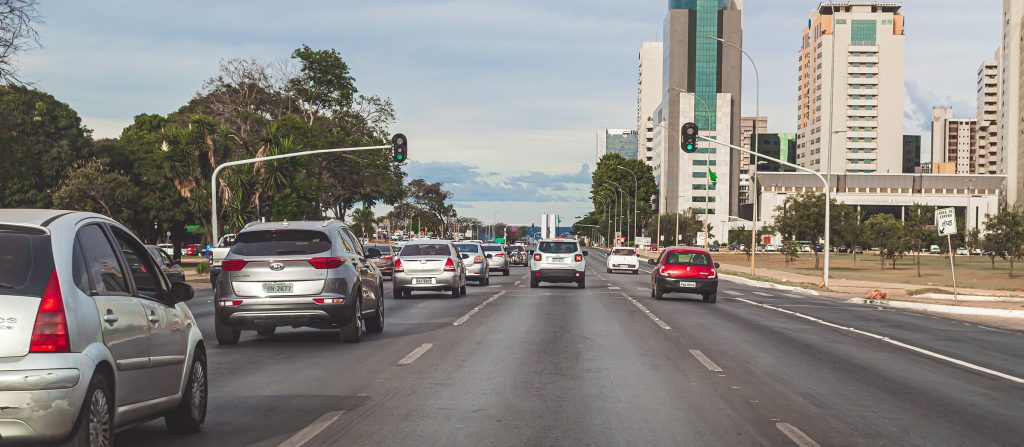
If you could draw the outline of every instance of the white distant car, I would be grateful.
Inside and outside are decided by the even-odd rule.
[[[173,248],[173,244],[158,244],[157,247],[166,254],[173,257],[174,253]]]
[[[638,274],[639,268],[639,259],[635,249],[630,247],[614,247],[609,255],[607,259],[607,272],[611,273],[616,270],[623,271],[631,271],[634,275]]]

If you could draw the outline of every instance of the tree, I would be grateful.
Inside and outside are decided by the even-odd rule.
[[[924,247],[929,235],[934,232],[934,217],[935,207],[916,203],[914,203],[907,211],[905,215],[904,227],[907,237],[912,243],[911,247],[915,254],[918,278],[921,276],[921,265],[920,258],[921,252]]]
[[[862,244],[864,239],[863,213],[855,208],[844,203],[836,203],[833,208],[833,228],[832,237],[840,243],[849,247],[853,255],[855,265],[857,261],[857,255],[853,248]]]
[[[311,124],[318,114],[329,115],[350,109],[356,90],[354,79],[350,74],[348,66],[336,50],[313,50],[306,44],[292,53],[291,59],[301,62],[300,74],[287,80],[287,90],[301,101]]]
[[[81,123],[80,116],[66,104],[58,101],[50,95],[24,86],[0,86],[0,153],[4,157],[0,167],[0,208],[52,208],[52,196],[61,180],[76,161],[91,159],[93,144],[89,132]]]
[[[599,215],[603,216],[608,207],[615,207],[617,203],[607,200],[599,200],[598,195],[608,196],[612,189],[609,183],[617,184],[623,190],[622,212],[627,218],[623,223],[623,229],[628,228],[631,234],[634,227],[634,218],[628,218],[633,214],[634,202],[638,214],[635,218],[638,229],[649,228],[654,216],[654,211],[652,207],[652,199],[659,192],[651,167],[639,159],[627,159],[616,153],[609,153],[601,157],[593,174],[591,190],[594,209]],[[615,209],[612,214],[619,214],[619,210]],[[598,192],[605,191],[604,195]],[[673,222],[672,229],[676,227]],[[634,188],[636,193],[634,198]]]
[[[903,223],[891,215],[887,214],[879,214],[872,217],[865,223],[866,229],[866,233],[870,242],[879,249],[881,268],[884,269],[886,260],[891,260],[893,269],[895,269],[897,259],[903,256],[907,248],[907,238]]]
[[[989,215],[986,227],[989,233],[986,239],[998,245],[993,250],[1010,262],[1009,277],[1013,279],[1015,262],[1024,259],[1024,211],[1020,208],[1008,208],[1000,211],[994,216]]]
[[[364,237],[369,237],[375,235],[376,225],[376,220],[372,209],[365,206],[361,208],[355,209],[352,214],[352,226],[356,233]]]
[[[779,250],[784,256],[787,265],[791,262],[799,258],[799,245],[796,241],[790,240],[784,240]]]
[[[22,84],[23,82],[18,75],[18,70],[15,64],[19,55],[39,45],[39,37],[34,25],[42,23],[42,17],[37,10],[38,0],[0,0],[0,82],[15,84]]]
[[[678,224],[680,238],[678,244],[685,245],[695,243],[698,234],[703,228],[703,222],[700,216],[696,214],[693,210],[687,210],[681,213],[664,214],[660,215],[661,227],[661,231],[664,241],[657,241],[659,246],[676,244],[676,236],[675,234],[677,222]],[[648,223],[646,230],[648,234],[656,234],[658,223],[656,220]],[[603,233],[607,233],[607,224],[598,229]]]
[[[777,208],[773,219],[774,226],[784,239],[805,240],[814,245],[824,238],[825,215],[825,198],[824,194],[808,192],[797,195],[788,196],[782,205]],[[842,216],[844,208],[833,199],[831,209],[831,221],[836,222],[843,222]],[[818,250],[812,250],[815,257],[815,270],[820,267]]]
[[[56,206],[62,208],[83,211],[90,211],[105,215],[119,221],[125,221],[134,211],[130,205],[134,203],[137,195],[137,189],[124,174],[110,170],[106,159],[94,159],[76,163],[69,171],[55,193],[53,201]]]

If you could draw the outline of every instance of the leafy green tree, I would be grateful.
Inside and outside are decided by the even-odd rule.
[[[935,232],[934,227],[934,216],[935,208],[936,207],[915,203],[907,209],[905,216],[904,227],[907,237],[911,243],[911,248],[915,254],[918,278],[921,276],[921,264],[920,260],[921,252],[924,248],[930,234]]]
[[[66,104],[58,101],[51,95],[21,86],[8,85],[0,87],[0,152],[4,159],[0,166],[0,208],[49,208],[53,207],[52,196],[61,180],[76,161],[89,159],[92,155],[93,144],[88,130],[83,126],[77,113]]]
[[[815,244],[824,238],[825,218],[824,219],[825,203],[824,194],[808,192],[797,195],[788,196],[782,205],[777,208],[773,219],[774,226],[784,239],[797,240],[805,240]],[[843,222],[844,208],[833,199],[831,209],[831,222]],[[820,269],[820,257],[817,250],[812,250],[815,258],[815,269]]]
[[[639,215],[635,218],[638,229],[649,228],[651,222],[656,223],[652,206],[652,199],[658,192],[652,169],[645,163],[638,159],[627,159],[616,153],[610,153],[605,155],[600,159],[592,176],[592,191],[594,210],[603,216],[607,207],[614,206],[611,201],[598,199],[597,191],[609,191],[608,182],[612,182],[620,186],[624,193],[622,205],[623,213],[629,221],[623,221],[623,228],[628,228],[631,237],[635,222],[629,216],[633,215],[634,206]],[[618,214],[619,210],[615,209],[613,214]],[[673,221],[673,231],[675,226]],[[634,198],[634,189],[636,193]]]
[[[93,159],[76,163],[68,173],[55,193],[53,199],[55,206],[67,209],[100,213],[119,221],[125,221],[133,212],[131,205],[135,201],[138,191],[126,175],[110,170],[106,159]]]
[[[306,45],[292,52],[291,58],[301,63],[300,74],[287,80],[287,90],[304,104],[311,123],[317,114],[329,115],[347,110],[352,106],[356,88],[348,66],[336,50],[315,50]]]
[[[691,210],[687,210],[681,213],[662,214],[660,217],[661,225],[661,234],[664,238],[664,241],[657,241],[659,246],[668,246],[676,244],[676,229],[678,224],[680,238],[678,244],[683,245],[687,245],[695,243],[698,234],[703,228],[703,224],[702,217]],[[657,235],[658,221],[649,222],[645,230],[648,234]],[[607,233],[607,225],[604,225],[603,233]]]
[[[854,264],[857,260],[857,255],[852,248],[863,244],[864,236],[863,213],[859,211],[854,207],[843,203],[836,203],[833,207],[833,229],[832,236],[835,241],[850,248],[853,255]]]
[[[1024,211],[1020,208],[1008,208],[1000,211],[995,216],[989,215],[986,227],[989,234],[986,238],[990,240],[994,249],[1000,256],[1009,261],[1010,266],[1009,273],[1010,278],[1014,278],[1014,267],[1016,261],[1024,259]]]
[[[376,223],[376,219],[372,209],[368,207],[364,207],[353,210],[352,215],[352,225],[357,234],[361,235],[363,237],[369,237],[375,235]]]
[[[902,222],[891,215],[887,214],[879,214],[872,217],[865,222],[866,232],[868,239],[873,245],[879,249],[881,268],[884,269],[886,260],[890,260],[893,269],[896,269],[896,260],[904,255],[907,249],[907,243],[908,239]]]
[[[784,255],[785,261],[787,265],[791,262],[799,258],[799,245],[796,241],[790,240],[784,240],[781,245],[779,249],[780,253]]]

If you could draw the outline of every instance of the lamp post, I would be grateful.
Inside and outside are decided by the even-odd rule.
[[[606,234],[610,236],[611,232],[611,220],[609,214],[610,210],[609,203],[609,198],[603,194],[606,192],[602,190],[595,190],[592,194],[598,199],[602,201],[604,206],[603,207],[605,211],[605,220],[608,225],[608,230]]]
[[[616,214],[621,210],[621,201],[614,185],[607,181],[605,181],[604,187],[610,188],[606,192],[611,193],[612,205],[611,209],[612,211],[612,226],[611,231],[619,232],[618,222],[619,218]],[[612,233],[610,230],[609,237],[611,238]]]
[[[708,36],[708,38],[718,41],[719,43],[736,49],[742,53],[748,60],[754,69],[756,85],[755,83],[755,112],[754,123],[752,127],[752,150],[754,154],[758,154],[757,129],[757,123],[760,116],[759,109],[759,74],[757,66],[752,57],[744,50],[741,47],[714,36]],[[752,190],[751,198],[752,204],[751,247],[751,275],[755,274],[755,265],[757,241],[756,230],[757,232],[757,196],[758,194],[756,182],[756,164],[755,164],[751,182]],[[826,225],[826,244],[829,237],[829,230]],[[826,256],[825,270],[828,271],[828,259]],[[826,214],[830,205],[826,201]],[[827,184],[825,189],[831,189]]]
[[[623,198],[626,194],[624,190],[621,186],[616,183],[609,180],[604,181],[613,186],[619,193],[619,201],[618,210],[620,215],[624,217],[625,215],[623,208]],[[622,234],[623,230],[622,225],[620,220],[617,232]],[[627,232],[626,230],[628,240],[628,229]]]
[[[710,175],[705,175],[705,190],[704,213],[705,217],[704,222],[704,227],[703,231],[705,235],[705,242],[704,247],[707,248],[709,237],[708,230],[710,225],[709,206],[709,192],[711,187],[710,180]],[[695,99],[699,100],[708,116],[711,115],[710,109],[707,104],[703,99],[693,92],[689,92],[677,87],[672,87],[673,90],[692,95]],[[705,147],[706,160],[706,169],[710,172],[710,148]]]
[[[619,165],[617,165],[614,167],[624,170],[629,173],[633,177],[634,181],[634,194],[632,198],[633,206],[633,235],[634,247],[636,246],[637,228],[637,210],[638,188],[638,178],[635,173],[628,169]]]

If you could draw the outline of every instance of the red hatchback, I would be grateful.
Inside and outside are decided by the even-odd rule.
[[[689,293],[702,295],[704,301],[713,303],[717,301],[718,278],[716,269],[720,265],[712,261],[710,252],[701,248],[689,247],[674,247],[666,249],[657,260],[648,260],[649,265],[655,266],[651,276],[652,298],[662,299],[665,293]]]

